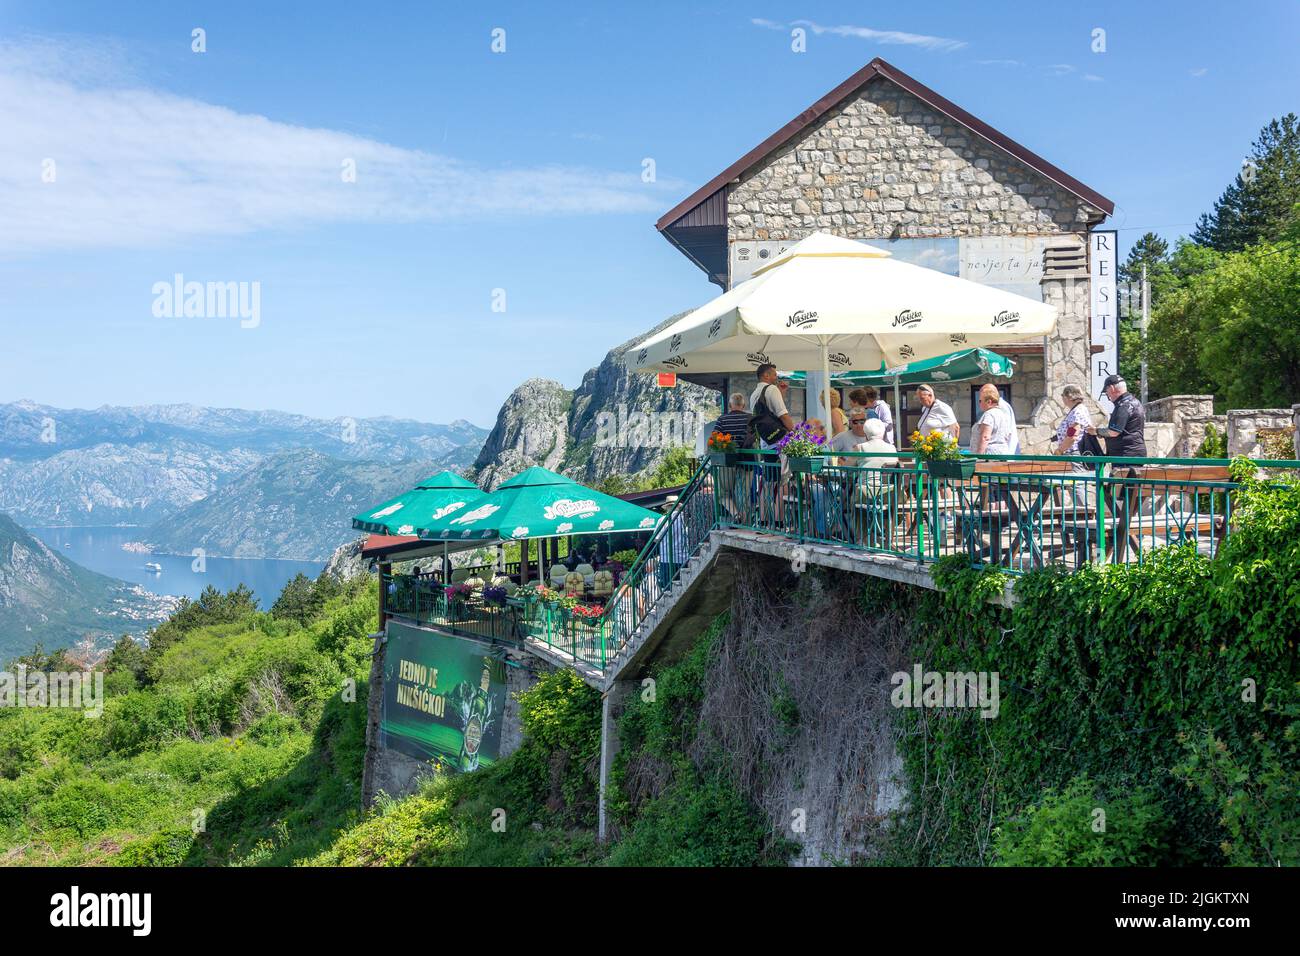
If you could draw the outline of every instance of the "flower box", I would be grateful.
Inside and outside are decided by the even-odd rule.
[[[710,461],[715,467],[733,467],[742,463],[744,459],[743,455],[737,452],[711,452],[707,454]]]
[[[939,460],[931,460],[926,463],[930,475],[935,478],[943,479],[968,480],[974,475],[978,461],[974,458],[964,457],[959,459]]]
[[[798,474],[818,474],[824,469],[825,459],[819,456],[813,457],[788,457],[790,472]]]

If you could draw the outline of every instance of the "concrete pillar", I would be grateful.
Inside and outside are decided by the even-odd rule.
[[[606,796],[610,772],[620,747],[617,731],[617,720],[622,713],[628,694],[634,693],[638,685],[635,680],[616,680],[602,697],[602,727],[598,814],[598,838],[602,843],[609,839],[609,824],[606,805]]]
[[[1089,328],[1089,282],[1086,255],[1086,241],[1083,236],[1073,234],[1054,237],[1048,260],[1052,267],[1045,270],[1041,285],[1043,301],[1055,307],[1059,315],[1057,326],[1044,342],[1043,373],[1044,396],[1028,414],[1019,417],[1023,450],[1027,453],[1041,453],[1064,410],[1059,401],[1060,390],[1067,384],[1078,384],[1086,393],[1090,391],[1091,363]],[[1092,395],[1089,408],[1097,414],[1096,396]]]
[[[386,635],[385,630],[371,635],[374,640],[374,648],[368,686],[366,733],[366,748],[363,765],[362,790],[363,809],[372,807],[375,795],[375,776],[378,757],[380,724],[382,716],[382,706]]]
[[[388,582],[386,578],[391,575],[392,563],[385,562],[378,565],[379,577],[379,629],[384,629],[388,614],[387,589]]]

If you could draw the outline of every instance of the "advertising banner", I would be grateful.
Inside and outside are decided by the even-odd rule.
[[[471,640],[434,633],[391,621],[387,625],[384,692],[380,730],[382,746],[434,764],[446,771],[465,772],[493,764],[499,755],[506,694],[505,664],[489,656],[487,646]]]

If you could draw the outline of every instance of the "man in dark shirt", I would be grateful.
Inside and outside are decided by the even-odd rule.
[[[715,425],[714,431],[730,434],[738,447],[742,446],[748,429],[750,417],[746,410],[747,398],[743,393],[737,392],[730,396],[728,410],[720,416]]]
[[[1104,380],[1103,395],[1114,404],[1107,427],[1102,428],[1088,427],[1086,433],[1105,438],[1107,455],[1111,457],[1146,457],[1147,451],[1144,434],[1145,424],[1145,411],[1140,402],[1129,392],[1123,377],[1112,374]],[[1107,550],[1114,553],[1116,562],[1123,562],[1130,544],[1136,549],[1138,544],[1135,538],[1127,533],[1133,511],[1140,506],[1140,487],[1134,482],[1120,486],[1113,486],[1108,490],[1107,501],[1116,520]],[[1142,474],[1141,466],[1119,465],[1112,467],[1111,478],[1139,478]],[[1116,504],[1117,498],[1123,499],[1117,509]],[[1116,493],[1122,488],[1123,495]]]

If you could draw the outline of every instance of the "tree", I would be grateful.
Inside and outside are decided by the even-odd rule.
[[[1300,122],[1293,112],[1279,119],[1275,119],[1263,128],[1247,159],[1249,164],[1225,190],[1211,212],[1201,216],[1192,237],[1193,242],[1222,252],[1234,252],[1262,242],[1275,242],[1282,238],[1294,221],[1294,206],[1300,199]]]
[[[1153,278],[1149,272],[1152,289],[1151,320],[1145,347],[1130,352],[1144,354],[1147,361],[1150,390],[1153,396],[1180,394],[1214,394],[1217,385],[1202,369],[1200,355],[1203,343],[1197,317],[1189,312],[1188,287],[1199,277],[1211,272],[1222,260],[1221,254],[1181,239],[1174,252]]]
[[[123,635],[116,644],[105,659],[102,668],[106,674],[126,672],[138,677],[144,672],[146,663],[144,650],[138,642],[129,635]]]
[[[237,588],[223,594],[211,585],[207,586],[197,600],[181,599],[177,610],[168,620],[151,630],[146,656],[148,673],[152,674],[155,664],[167,648],[183,638],[185,634],[200,627],[241,621],[259,612],[257,599],[252,591],[241,583]]]
[[[686,484],[694,472],[696,463],[692,456],[693,448],[684,445],[670,448],[648,479],[646,487],[652,489],[671,487]]]
[[[1214,394],[1219,405],[1231,408],[1289,406],[1300,394],[1300,247],[1290,243],[1259,245],[1243,252],[1221,255],[1190,245],[1180,248],[1186,269],[1182,285],[1161,302],[1153,318],[1147,345],[1151,379],[1160,394]]]
[[[284,586],[280,595],[270,610],[274,618],[295,620],[300,624],[306,624],[318,609],[312,580],[300,572]]]
[[[1119,266],[1118,275],[1119,281],[1137,283],[1142,280],[1142,266],[1147,265],[1148,281],[1153,281],[1157,274],[1163,275],[1169,271],[1169,243],[1152,232],[1147,232],[1134,243],[1125,262]]]

